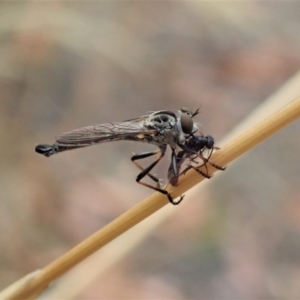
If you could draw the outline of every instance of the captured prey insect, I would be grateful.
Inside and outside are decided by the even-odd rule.
[[[201,134],[202,135],[194,135],[192,132],[189,137],[186,138],[184,145],[180,145],[181,150],[176,153],[173,158],[177,161],[172,161],[169,167],[168,172],[168,177],[169,183],[173,186],[177,186],[178,182],[179,176],[184,175],[188,170],[193,169],[206,178],[212,177],[208,174],[207,166],[207,162],[208,163],[218,170],[222,170],[224,171],[227,167],[222,167],[215,164],[209,160],[214,150],[218,150],[219,148],[213,145],[215,144],[213,137],[209,135],[205,136]],[[203,164],[199,166],[194,166],[193,163],[198,163],[197,159],[202,160]],[[206,169],[206,174],[199,169],[204,165]],[[187,160],[187,166],[181,171],[180,170],[182,166]],[[209,155],[205,158],[204,153],[207,149]],[[176,165],[177,169],[174,168]]]
[[[172,151],[172,167],[174,171],[179,169],[176,165],[178,159],[176,159],[176,150],[178,146],[183,147],[188,136],[199,130],[197,124],[194,123],[193,117],[199,113],[199,109],[193,113],[190,109],[184,107],[179,110],[177,115],[170,111],[165,110],[154,112],[141,117],[121,122],[115,122],[84,127],[59,134],[56,138],[55,143],[51,145],[45,144],[40,144],[35,147],[35,151],[48,157],[54,154],[65,151],[105,142],[125,140],[149,143],[158,147],[158,150],[136,154],[131,157],[132,162],[142,171],[136,176],[136,182],[147,187],[166,195],[171,203],[175,205],[182,201],[183,197],[182,195],[178,201],[174,201],[169,192],[161,188],[158,178],[150,173],[154,166],[164,157],[168,144]],[[158,158],[145,169],[136,161],[158,154]],[[156,184],[156,186],[140,181],[146,176],[150,177]]]

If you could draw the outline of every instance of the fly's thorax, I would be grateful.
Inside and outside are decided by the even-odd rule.
[[[169,129],[173,129],[174,125],[177,121],[177,118],[175,114],[169,111],[159,111],[150,115],[146,121],[146,126],[160,130]]]
[[[153,140],[151,143],[158,146],[162,144],[170,145],[173,148],[175,148],[178,141],[178,137],[180,133],[177,126],[178,120],[177,122],[177,117],[173,112],[167,111],[159,111],[150,115],[146,121],[145,124],[148,128],[155,129],[157,132],[152,136]]]
[[[173,128],[171,129],[164,129],[160,130],[157,134],[153,135],[151,143],[158,146],[159,147],[162,145],[168,145],[172,148],[175,149],[177,146],[178,138],[178,134],[175,130],[174,132]]]
[[[198,131],[198,126],[194,123],[193,118],[194,115],[190,109],[184,107],[179,110],[177,116],[173,112],[167,111],[159,111],[155,112],[150,115],[145,122],[145,126],[152,129],[156,129],[157,133],[153,135],[153,141],[152,143],[157,145],[162,144],[167,144],[171,146],[171,148],[175,149],[178,143],[183,144],[190,135],[192,133]]]

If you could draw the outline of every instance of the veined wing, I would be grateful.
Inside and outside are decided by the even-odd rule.
[[[93,145],[99,143],[122,140],[145,142],[151,143],[154,136],[158,133],[158,129],[152,126],[148,115],[121,122],[115,122],[84,127],[66,132],[58,135],[54,144],[40,144],[36,145],[35,150],[36,152],[49,157],[54,154],[69,150],[80,148]]]
[[[84,127],[60,134],[56,138],[56,143],[59,145],[74,145],[87,146],[98,143],[113,141],[123,140],[140,141],[144,141],[148,139],[158,131],[155,129],[151,129],[147,126],[145,126],[145,122],[148,118],[148,116],[139,118],[133,119],[122,122],[115,122]]]

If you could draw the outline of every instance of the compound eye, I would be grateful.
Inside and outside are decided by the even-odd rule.
[[[182,130],[185,134],[189,134],[192,133],[194,123],[192,118],[189,114],[185,113],[183,113],[182,115],[181,113],[180,119]]]
[[[181,110],[182,113],[185,113],[189,115],[192,115],[193,113],[191,109],[187,107],[182,107]]]

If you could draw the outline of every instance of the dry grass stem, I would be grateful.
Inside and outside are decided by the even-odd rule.
[[[155,193],[123,214],[80,244],[30,278],[23,284],[18,286],[14,289],[10,289],[10,292],[5,294],[5,299],[28,299],[32,297],[45,288],[54,280],[100,248],[108,243],[158,210],[169,203],[167,197],[159,193]],[[211,159],[214,162],[219,165],[226,165],[293,121],[300,116],[300,98],[298,98],[242,135],[223,146],[221,150],[215,152]],[[195,185],[204,180],[199,174],[192,170],[180,179],[179,186],[175,188],[170,186],[167,188],[172,194],[174,198],[179,196]],[[209,173],[213,174],[216,170],[213,167],[208,166]]]

